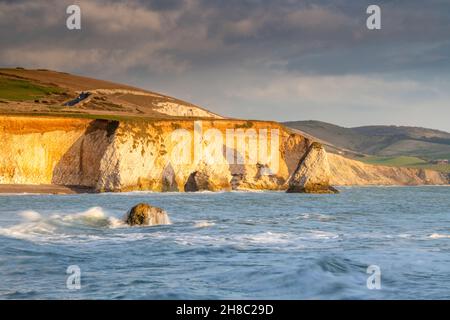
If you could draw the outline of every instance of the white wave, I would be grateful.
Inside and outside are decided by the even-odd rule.
[[[197,228],[203,228],[213,226],[216,224],[212,221],[204,220],[199,220],[201,221],[196,221],[194,225]]]
[[[446,234],[444,234],[434,233],[430,235],[429,238],[433,239],[437,239],[450,238],[450,235]]]
[[[336,217],[329,215],[317,213],[304,213],[300,214],[300,216],[301,219],[309,219],[318,220],[323,222],[335,220],[336,218]]]
[[[33,240],[37,236],[42,236],[42,237],[55,234],[57,227],[52,225],[48,223],[43,220],[37,220],[39,221],[26,222],[6,228],[0,228],[0,235],[13,238],[29,240]]]
[[[282,250],[304,249],[305,247],[310,246],[312,242],[316,243],[320,243],[325,240],[331,240],[339,238],[339,235],[331,232],[315,230],[299,234],[267,231],[252,234],[246,233],[232,236],[226,235],[216,235],[210,234],[208,235],[196,233],[175,233],[153,233],[151,238],[170,239],[179,244],[188,246],[197,245],[209,245],[216,246],[231,245],[245,248],[248,246],[268,246]]]
[[[24,219],[28,221],[36,221],[41,219],[42,218],[40,214],[37,212],[30,210],[28,211],[24,211],[19,213],[19,217],[20,216]]]
[[[97,227],[101,228],[102,227],[112,228],[123,227],[127,226],[124,221],[113,216],[109,216],[101,207],[94,207],[83,212],[61,216],[59,215],[53,215],[49,218],[54,220],[57,224],[59,221],[70,226],[78,226]]]
[[[60,240],[71,237],[78,236],[87,238],[92,237],[87,231],[83,233],[82,231],[75,232],[73,228],[81,228],[81,230],[88,228],[109,228],[113,229],[127,227],[128,225],[121,219],[111,216],[104,212],[102,208],[98,207],[94,207],[82,212],[63,215],[59,214],[55,214],[48,216],[44,216],[37,212],[29,210],[21,212],[18,214],[24,221],[16,225],[5,228],[0,228],[0,234],[6,236],[20,239],[33,240]]]
[[[313,230],[309,232],[308,238],[313,239],[334,239],[339,238],[339,235],[335,234],[335,233],[318,230]]]
[[[195,245],[208,245],[217,246],[232,245],[241,247],[245,247],[248,245],[273,245],[280,248],[291,247],[295,244],[290,234],[266,232],[251,234],[243,234],[236,236],[207,235],[199,234],[178,234],[156,233],[152,234],[152,238],[168,239],[172,239],[178,244],[190,246]]]
[[[106,212],[100,207],[93,207],[85,211],[67,214],[57,213],[49,215],[43,215],[37,212],[29,210],[17,213],[24,221],[12,226],[4,228],[0,228],[0,234],[9,237],[34,241],[57,241],[69,238],[74,239],[78,242],[103,238],[95,235],[99,230],[106,229],[128,228],[129,226],[125,221],[125,215],[119,218]],[[169,225],[171,222],[168,216],[164,215],[150,220],[148,226],[159,225]],[[104,239],[110,239],[106,233]]]
[[[261,233],[253,235],[249,235],[243,236],[242,240],[244,240],[252,243],[265,244],[285,244],[289,243],[293,239],[290,239],[289,235],[283,233],[279,233],[265,232],[266,233]]]

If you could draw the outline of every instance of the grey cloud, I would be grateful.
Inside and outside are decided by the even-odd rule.
[[[40,47],[80,51],[94,49],[117,56],[124,51],[149,50],[149,60],[157,53],[194,68],[204,68],[209,66],[262,61],[273,66],[282,66],[276,62],[283,61],[287,71],[316,72],[321,74],[342,72],[359,73],[374,71],[374,66],[378,66],[381,71],[394,68],[385,57],[396,51],[419,68],[429,64],[418,57],[415,50],[407,51],[401,48],[406,45],[410,48],[427,48],[431,44],[437,44],[444,48],[444,42],[450,39],[450,21],[448,17],[450,5],[436,0],[434,6],[424,6],[421,1],[383,1],[383,28],[378,34],[365,29],[365,9],[370,1],[263,1],[235,0],[219,1],[215,0],[93,1],[80,1],[83,15],[83,30],[78,34],[66,30],[64,10],[70,1],[52,1],[41,1],[1,2],[3,14],[0,20],[2,49]],[[398,68],[403,69],[412,64],[399,63]],[[10,33],[11,25],[15,27],[16,32]],[[136,66],[146,61],[136,61]]]
[[[77,0],[82,9],[82,30],[73,32],[65,28],[65,7],[73,2],[68,0],[8,1],[0,0],[0,64],[6,66],[46,67],[129,83],[184,98],[231,116],[250,116],[254,113],[264,118],[282,119],[290,117],[289,112],[297,116],[320,112],[327,116],[337,113],[329,104],[344,106],[346,99],[326,78],[348,84],[347,76],[357,76],[359,81],[370,83],[374,77],[392,83],[414,82],[410,95],[416,97],[428,97],[430,107],[442,111],[442,100],[433,100],[433,89],[420,90],[420,86],[437,77],[442,84],[449,84],[450,49],[450,1],[393,0],[375,1],[382,6],[382,30],[373,32],[365,29],[366,9],[373,0],[326,0],[316,1],[284,0],[274,1],[252,0],[137,0],[123,1],[99,0]],[[379,108],[370,102],[371,116],[378,111],[383,116],[390,100],[406,108],[409,101],[403,90],[399,94],[367,91],[367,98],[380,96]],[[303,97],[304,91],[284,91],[291,98],[278,95],[282,86],[289,87],[292,82],[306,85],[304,78],[319,86],[331,86],[334,94],[328,99],[319,88],[307,87],[313,92],[318,92],[317,98]],[[342,107],[357,120],[369,114]],[[275,103],[283,104],[279,114],[271,114]],[[231,94],[236,91],[247,92],[255,97]],[[436,88],[436,96],[443,94],[444,85]],[[257,93],[265,90],[270,94],[259,98]],[[357,91],[358,103],[364,104],[364,100]],[[315,106],[315,112],[308,111],[307,104]],[[352,94],[351,87],[344,87],[343,91]]]

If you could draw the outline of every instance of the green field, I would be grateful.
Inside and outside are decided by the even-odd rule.
[[[0,99],[8,100],[13,101],[25,101],[38,99],[52,94],[59,94],[64,91],[59,88],[55,87],[38,85],[31,82],[25,80],[15,79],[0,77]]]
[[[417,157],[406,156],[390,157],[370,156],[368,157],[364,157],[360,159],[357,160],[359,160],[366,163],[379,165],[394,166],[413,166],[427,164],[427,161],[424,160]]]
[[[441,172],[450,173],[450,164],[441,165],[437,164],[432,164],[425,160],[415,157],[407,156],[389,157],[371,156],[367,156],[369,157],[358,158],[359,161],[370,164],[379,165],[400,167],[417,168],[429,169],[434,170]]]

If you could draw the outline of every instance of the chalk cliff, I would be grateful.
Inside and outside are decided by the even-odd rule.
[[[199,121],[189,120],[125,120],[121,121],[82,119],[60,117],[0,116],[0,184],[52,184],[89,187],[99,191],[121,191],[144,190],[160,191],[287,190],[292,176],[297,172],[296,179],[308,181],[314,185],[327,171],[326,162],[329,167],[329,184],[334,185],[355,185],[384,184],[389,185],[448,184],[447,177],[432,171],[372,166],[338,156],[319,152],[310,156],[308,162],[316,163],[314,170],[297,170],[311,143],[307,138],[291,132],[275,122],[216,119]],[[211,151],[210,145],[220,146]]]
[[[140,122],[121,122],[116,129],[114,139],[105,152],[100,165],[101,175],[95,186],[96,190],[115,191],[140,190],[169,191],[193,191],[250,190],[255,189],[278,190],[284,189],[288,179],[295,169],[309,142],[303,137],[290,133],[277,123],[268,122],[229,120],[212,120],[197,122],[189,120],[170,121]],[[251,160],[250,145],[257,146],[255,150],[260,151],[263,145],[267,148],[268,161],[260,161],[259,157]],[[207,157],[209,153],[205,151],[210,144],[219,146],[212,160]],[[245,140],[244,149],[239,148],[238,137],[230,138],[230,129]],[[259,140],[262,132],[267,133],[267,140],[261,145]],[[279,139],[273,140],[271,134],[275,131],[279,133]],[[199,145],[201,150],[196,150]]]
[[[327,154],[325,150],[321,144],[317,142],[313,142],[308,149],[300,161],[297,169],[291,177],[287,192],[290,193],[337,193],[338,191],[330,185],[331,174]]]
[[[0,184],[53,184],[91,187],[98,191],[120,191],[143,190],[161,191],[232,190],[251,190],[255,189],[276,190],[285,189],[290,176],[296,168],[309,143],[304,137],[291,133],[277,123],[235,120],[165,120],[151,121],[147,120],[117,121],[80,119],[52,117],[0,116]],[[208,156],[215,152],[196,152],[196,144],[205,149],[214,143],[219,146],[212,162]],[[261,142],[261,137],[268,138]],[[253,154],[251,149],[258,153]]]
[[[99,153],[90,151],[89,158],[75,157],[69,161],[68,153],[75,148],[83,149],[81,143],[89,126],[92,121],[80,119],[56,118],[21,117],[0,116],[0,184],[51,184],[60,171],[68,170],[73,171],[83,169],[83,162],[88,168],[93,166],[89,162],[91,157],[97,157]],[[83,178],[80,174],[77,183],[81,183]],[[62,168],[65,163],[71,167]],[[89,152],[83,152],[83,156],[87,156]]]

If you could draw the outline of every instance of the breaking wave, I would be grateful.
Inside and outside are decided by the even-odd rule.
[[[203,220],[199,220],[201,221],[197,221],[194,226],[197,228],[204,228],[212,226],[216,225],[215,224],[213,221]]]
[[[93,207],[83,212],[68,214],[54,214],[45,216],[35,211],[29,210],[21,212],[18,215],[24,220],[18,224],[0,229],[0,235],[20,239],[36,241],[37,240],[47,240],[51,241],[77,237],[79,239],[90,240],[100,238],[98,231],[130,227],[125,222],[124,217],[118,217],[107,213],[100,207]],[[166,224],[171,224],[168,219]]]
[[[450,238],[450,235],[448,234],[442,234],[434,233],[430,235],[429,238],[434,239],[439,239]]]

